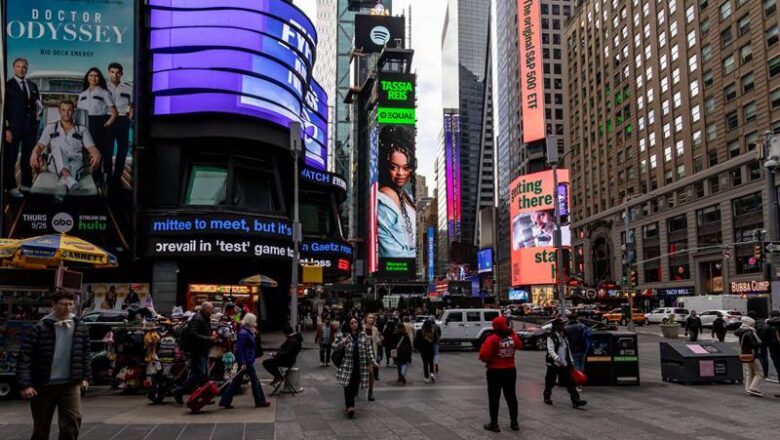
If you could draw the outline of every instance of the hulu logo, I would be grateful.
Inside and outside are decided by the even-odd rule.
[[[107,221],[103,220],[93,219],[95,220],[89,220],[79,219],[78,225],[78,229],[82,231],[107,231]]]

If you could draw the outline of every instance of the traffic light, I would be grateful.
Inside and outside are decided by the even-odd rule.
[[[762,255],[762,245],[760,244],[755,244],[754,247],[754,257],[756,260],[760,260]]]
[[[636,286],[636,281],[637,275],[636,271],[632,269],[632,270],[629,271],[629,285],[632,286]]]

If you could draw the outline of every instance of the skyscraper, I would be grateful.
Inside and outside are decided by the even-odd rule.
[[[484,129],[484,118],[486,103],[486,85],[489,72],[490,0],[449,0],[445,14],[442,37],[442,67],[445,84],[454,86],[443,87],[444,123],[444,141],[441,145],[437,169],[439,238],[447,240],[439,242],[440,260],[455,241],[473,245],[475,230],[475,221],[480,199],[480,167],[482,160]]]
[[[508,194],[509,184],[520,175],[541,171],[547,168],[544,141],[539,141],[528,144],[523,143],[523,130],[520,89],[520,64],[518,46],[518,2],[510,0],[496,0],[497,36],[497,89],[499,128],[497,137],[498,207],[498,237],[508,237],[510,233]],[[563,79],[566,60],[564,55],[563,36],[564,24],[572,12],[575,2],[571,0],[540,0],[532,3],[540,8],[541,41],[542,46],[545,119],[547,135],[558,136],[559,149],[563,148],[565,91]],[[497,291],[504,296],[510,286],[510,246],[508,240],[498,240],[496,273]]]
[[[317,49],[318,57],[314,70],[314,77],[323,88],[328,96],[328,114],[330,123],[328,141],[328,163],[331,172],[336,169],[336,135],[335,131],[336,123],[336,108],[337,96],[336,92],[337,72],[337,37],[338,25],[337,12],[338,0],[317,0],[317,14],[316,27],[318,35],[318,45]],[[339,170],[340,174],[344,175],[343,170]]]

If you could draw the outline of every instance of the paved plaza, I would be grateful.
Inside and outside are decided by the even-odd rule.
[[[583,396],[590,403],[582,410],[571,409],[565,390],[558,388],[553,393],[554,406],[543,405],[542,399],[544,356],[541,352],[525,351],[518,354],[518,396],[520,403],[520,432],[509,431],[506,408],[503,401],[499,421],[501,434],[488,433],[481,427],[487,420],[487,398],[483,367],[472,349],[442,353],[439,380],[436,384],[423,383],[421,363],[416,354],[406,387],[394,386],[395,370],[383,366],[375,392],[376,402],[367,402],[363,392],[358,402],[356,419],[350,420],[344,416],[343,390],[336,384],[334,367],[321,369],[311,334],[306,334],[306,348],[298,358],[304,392],[296,396],[286,395],[272,399],[272,407],[265,409],[253,409],[249,392],[237,397],[234,410],[223,410],[211,404],[203,414],[192,415],[168,399],[164,405],[151,405],[143,396],[123,396],[110,389],[94,389],[84,399],[84,424],[81,438],[100,440],[180,439],[184,440],[251,439],[454,439],[515,438],[535,439],[644,439],[669,438],[742,440],[775,437],[780,406],[780,386],[774,382],[764,382],[764,399],[746,396],[742,385],[710,385],[690,386],[666,383],[661,380],[658,347],[659,338],[651,328],[640,330],[641,387],[586,387]],[[0,402],[0,437],[11,440],[29,438],[31,418],[25,401]]]

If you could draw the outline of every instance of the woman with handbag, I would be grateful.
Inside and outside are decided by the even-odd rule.
[[[230,384],[222,395],[219,405],[226,409],[233,409],[232,402],[233,397],[239,389],[243,380],[244,374],[248,374],[250,379],[252,392],[256,408],[268,407],[271,404],[266,399],[264,394],[254,366],[257,350],[255,333],[255,329],[257,321],[256,315],[247,312],[242,321],[242,326],[238,334],[235,350],[236,360],[239,366],[239,371],[233,378]]]
[[[743,370],[744,383],[747,394],[758,397],[763,397],[760,387],[764,377],[757,355],[762,342],[755,330],[755,320],[747,315],[741,318],[742,326],[734,333],[739,338],[740,344],[740,361],[742,362]]]
[[[487,381],[489,404],[490,423],[484,425],[484,429],[496,432],[501,432],[497,423],[500,398],[502,390],[510,413],[510,428],[515,431],[519,431],[518,416],[518,403],[516,395],[516,383],[517,373],[515,363],[515,352],[522,348],[522,341],[508,324],[505,317],[499,316],[492,321],[494,333],[487,337],[480,349],[479,359],[486,364],[487,371],[486,375]]]
[[[570,395],[573,408],[578,408],[586,405],[587,401],[581,399],[572,378],[573,360],[568,341],[564,334],[565,324],[561,318],[556,318],[552,324],[552,329],[547,338],[547,353],[546,358],[547,370],[545,378],[545,385],[543,396],[545,404],[552,405],[551,395],[557,377],[561,383],[565,385]]]
[[[344,389],[346,413],[349,418],[353,418],[355,413],[355,399],[360,388],[366,388],[369,383],[369,371],[375,364],[373,351],[364,331],[362,330],[360,322],[356,317],[350,317],[344,332],[338,335],[334,343],[336,350],[333,356],[334,364],[338,364],[337,381]],[[343,350],[344,355],[342,360],[338,352]]]
[[[408,332],[404,325],[399,325],[396,329],[393,340],[394,344],[390,354],[395,361],[398,373],[398,378],[397,382],[402,385],[406,385],[406,374],[412,359],[412,342]]]

